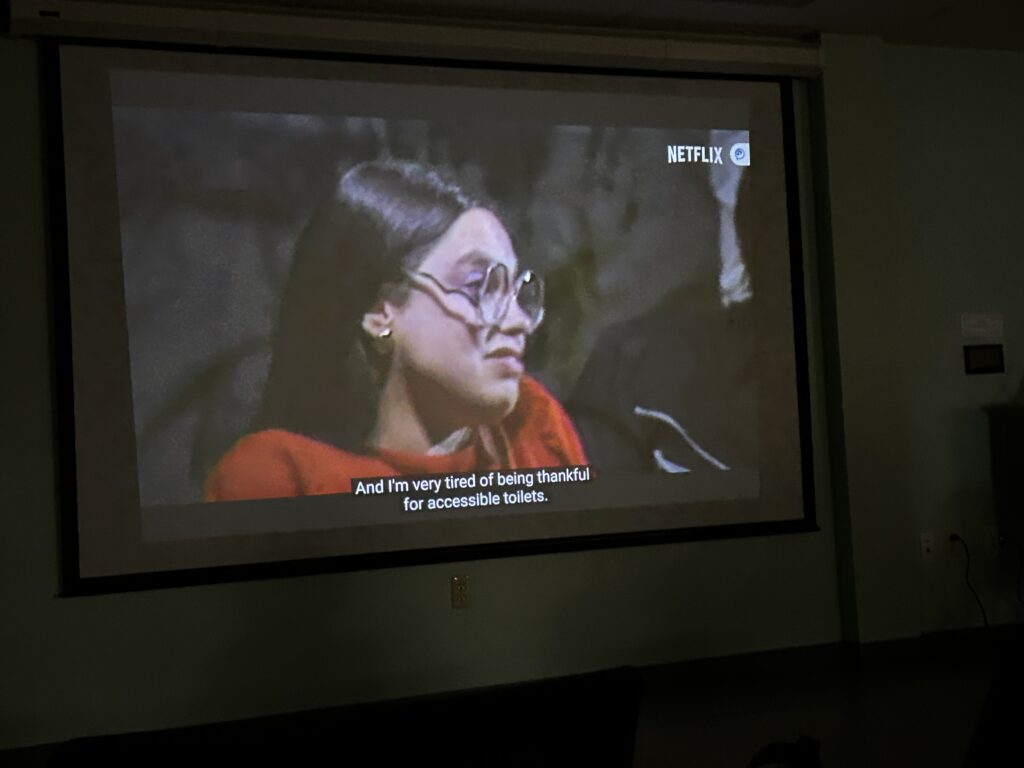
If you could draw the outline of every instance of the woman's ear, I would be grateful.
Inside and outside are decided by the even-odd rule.
[[[394,319],[394,311],[391,303],[381,300],[373,308],[364,314],[362,321],[362,326],[365,332],[375,339],[384,338],[390,335],[392,323]]]

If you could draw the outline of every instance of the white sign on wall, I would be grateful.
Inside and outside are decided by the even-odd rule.
[[[995,313],[963,313],[960,318],[961,334],[963,338],[988,339],[1002,339],[1004,332],[1003,314]]]

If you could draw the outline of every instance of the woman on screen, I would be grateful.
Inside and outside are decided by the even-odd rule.
[[[520,267],[510,239],[498,216],[433,171],[412,163],[370,162],[354,167],[341,178],[336,197],[314,216],[299,241],[279,312],[271,365],[257,431],[240,439],[213,470],[204,489],[207,500],[247,499],[351,492],[353,478],[586,464],[577,433],[555,398],[524,372],[523,357],[527,339],[544,318],[542,278]]]

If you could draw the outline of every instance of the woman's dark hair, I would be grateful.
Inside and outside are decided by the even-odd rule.
[[[367,336],[361,325],[363,315],[375,305],[387,285],[402,285],[406,270],[415,269],[431,247],[461,214],[478,205],[455,184],[443,179],[436,171],[410,162],[378,161],[356,165],[341,177],[336,194],[313,215],[296,245],[291,272],[282,295],[272,351],[272,360],[257,429],[280,428],[300,433],[344,447],[359,447],[373,426],[377,413],[378,389]]]

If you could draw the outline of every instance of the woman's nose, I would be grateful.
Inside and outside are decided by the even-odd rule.
[[[513,296],[509,302],[508,308],[503,317],[499,325],[499,329],[504,333],[509,335],[528,334],[532,329],[532,324],[528,316],[520,305],[517,297]]]

